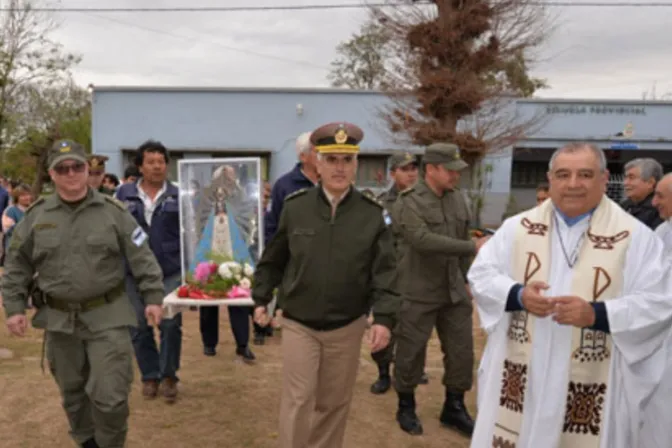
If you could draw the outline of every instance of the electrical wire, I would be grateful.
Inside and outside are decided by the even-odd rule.
[[[377,8],[406,7],[420,5],[430,5],[435,2],[422,1],[411,4],[407,3],[356,3],[313,5],[287,5],[265,6],[224,6],[218,7],[212,6],[192,7],[146,8],[119,8],[115,7],[103,8],[79,8],[65,7],[61,8],[49,7],[36,7],[31,9],[40,12],[65,13],[164,13],[187,12],[191,13],[206,12],[212,13],[221,12],[261,12],[284,11],[314,11],[321,10]],[[554,7],[593,7],[616,8],[622,7],[633,8],[661,8],[672,7],[672,2],[620,2],[606,1],[598,2],[590,1],[586,2],[574,1],[531,1],[527,4]],[[7,12],[21,10],[21,8],[0,8],[0,11]]]

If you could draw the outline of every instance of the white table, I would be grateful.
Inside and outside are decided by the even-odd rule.
[[[250,298],[220,299],[201,299],[179,298],[175,291],[164,298],[163,302],[164,318],[172,318],[181,312],[187,310],[191,307],[216,306],[254,306],[254,301]]]

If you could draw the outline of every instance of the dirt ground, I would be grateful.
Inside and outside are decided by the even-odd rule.
[[[255,365],[247,365],[235,360],[233,340],[225,313],[222,313],[220,344],[216,358],[202,356],[197,312],[187,312],[184,318],[180,397],[175,405],[167,405],[162,400],[146,401],[141,397],[139,377],[137,371],[131,399],[131,414],[128,447],[192,448],[213,448],[276,447],[281,361],[279,354],[280,335],[269,339],[266,345],[252,348],[258,359]],[[4,314],[0,313],[0,445],[4,448],[73,447],[57,388],[48,373],[43,374],[40,368],[41,333],[33,331],[23,339],[9,337],[4,324]],[[452,431],[439,427],[438,418],[444,394],[441,384],[442,364],[437,339],[433,336],[429,351],[427,369],[431,383],[418,389],[419,414],[425,427],[425,435],[418,437],[407,436],[398,427],[395,420],[396,397],[392,390],[382,397],[371,395],[369,387],[377,372],[365,345],[362,350],[361,365],[349,420],[345,447],[350,448],[454,448],[468,447],[468,440]],[[482,334],[475,324],[477,360],[484,340]],[[474,414],[475,389],[466,396],[469,407]]]

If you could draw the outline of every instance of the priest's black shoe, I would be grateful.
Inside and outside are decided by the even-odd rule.
[[[205,356],[209,356],[211,357],[216,355],[216,351],[215,347],[206,347],[208,346],[204,347],[203,352]]]
[[[249,348],[250,347],[240,347],[236,349],[236,354],[242,358],[244,362],[252,362],[256,360],[255,356]]]
[[[447,392],[446,397],[440,417],[440,421],[442,425],[453,428],[466,436],[471,437],[474,429],[474,421],[469,414],[464,402],[464,393],[453,393]]]
[[[265,334],[263,333],[256,333],[254,336],[254,338],[253,343],[256,345],[264,345],[265,343]]]
[[[423,427],[416,413],[416,407],[414,395],[413,393],[398,393],[399,401],[399,406],[397,412],[396,418],[401,429],[411,435],[419,435],[423,434]]]
[[[378,365],[379,372],[379,376],[376,382],[372,384],[370,389],[371,393],[378,395],[386,393],[390,389],[391,385],[390,368],[390,364],[386,362],[379,362]]]
[[[82,448],[100,448],[93,437],[82,444]]]

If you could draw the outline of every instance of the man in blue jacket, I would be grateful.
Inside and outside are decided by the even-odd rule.
[[[314,187],[318,183],[317,162],[317,154],[310,140],[311,132],[305,132],[296,139],[296,149],[298,162],[293,169],[279,178],[273,186],[271,191],[270,206],[264,217],[264,241],[266,245],[276,233],[285,198],[290,194],[302,189]],[[264,343],[265,336],[273,335],[271,326],[264,328],[255,323],[255,334],[254,343],[260,345]],[[276,309],[280,309],[280,306],[276,305]]]
[[[168,151],[160,142],[150,140],[144,143],[138,148],[135,161],[142,177],[136,182],[125,184],[119,188],[116,197],[127,205],[130,212],[149,237],[149,244],[162,269],[164,280],[164,288],[166,295],[177,288],[181,282],[179,198],[177,187],[167,181]],[[139,327],[131,329],[133,343],[143,382],[143,395],[147,398],[155,398],[158,394],[160,385],[162,394],[168,403],[173,403],[177,397],[177,374],[180,364],[182,333],[182,315],[180,314],[171,319],[164,318],[159,326],[160,334],[160,347],[157,351],[153,328],[149,326],[144,316],[145,304],[130,273],[126,278],[126,290],[136,310]]]

